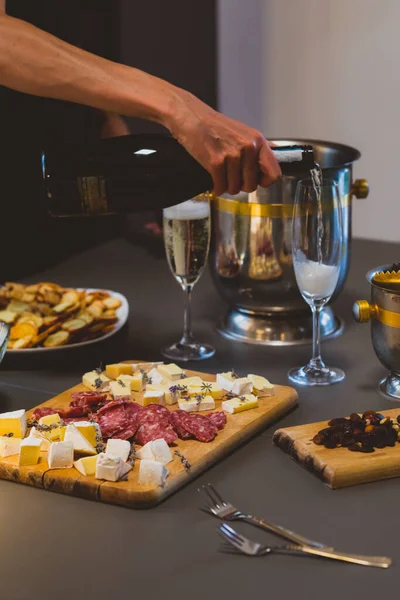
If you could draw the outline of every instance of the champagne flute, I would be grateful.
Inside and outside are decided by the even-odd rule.
[[[320,349],[320,314],[322,309],[332,296],[339,278],[342,250],[342,214],[339,190],[336,182],[326,180],[322,182],[315,180],[299,181],[296,191],[293,219],[292,238],[292,250],[294,270],[299,289],[304,299],[311,308],[313,320],[313,342],[312,357],[306,366],[289,371],[288,377],[295,384],[307,386],[328,385],[342,381],[346,374],[340,369],[327,367],[322,360]]]
[[[205,194],[177,205],[163,210],[163,228],[165,249],[170,270],[183,289],[185,298],[184,317],[184,330],[181,340],[162,350],[162,354],[167,358],[178,361],[202,360],[212,357],[215,353],[215,349],[210,345],[198,343],[194,338],[191,329],[191,299],[193,288],[199,279],[207,263],[210,243],[210,215],[209,194]]]

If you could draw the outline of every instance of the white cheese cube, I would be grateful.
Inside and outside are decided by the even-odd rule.
[[[237,395],[238,396],[249,394],[253,391],[253,384],[248,378],[244,377],[242,378],[238,378],[234,380],[232,387],[231,392]]]
[[[235,380],[233,376],[232,372],[228,372],[224,373],[221,373],[217,374],[216,379],[216,383],[224,390],[228,391],[232,391],[232,387]]]
[[[38,430],[33,426],[31,429],[28,437],[33,437],[41,440],[41,450],[44,451],[48,451],[49,448],[51,443],[50,439],[45,436],[42,432]]]
[[[131,365],[133,374],[137,373],[141,370],[145,370],[143,371],[148,372],[153,368],[157,368],[159,366],[165,364],[162,362],[152,362],[148,363],[132,363]]]
[[[157,366],[157,370],[164,379],[172,381],[176,381],[180,380],[184,372],[180,367],[173,363],[170,364]]]
[[[119,457],[109,456],[104,453],[100,453],[98,456],[96,466],[96,471],[95,475],[97,479],[102,479],[109,481],[116,482],[127,474],[132,468],[132,466],[125,462]]]
[[[0,436],[0,456],[4,458],[10,456],[19,454],[21,441],[21,438],[12,437],[4,436]]]
[[[163,486],[167,477],[169,473],[167,468],[161,462],[157,462],[152,460],[141,460],[139,470],[139,485],[156,485]]]
[[[84,386],[94,391],[108,391],[110,388],[110,379],[102,373],[100,374],[95,371],[90,371],[92,372],[85,373],[82,378],[82,382]]]
[[[74,449],[72,441],[65,441],[60,442],[55,442],[51,443],[48,453],[47,457],[48,463],[50,469],[66,468],[70,468],[73,466],[74,456]]]
[[[222,409],[228,413],[233,414],[245,411],[250,409],[257,408],[259,405],[257,397],[251,394],[238,398],[233,398],[222,402]]]
[[[248,374],[248,378],[253,384],[253,390],[257,395],[259,397],[269,397],[275,395],[275,389],[273,384],[272,384],[264,377],[252,374]]]
[[[110,382],[110,392],[114,399],[122,397],[131,396],[131,385],[130,381],[119,378],[118,380]]]
[[[161,384],[163,381],[163,377],[155,367],[153,367],[148,373],[147,375],[152,384]]]
[[[180,384],[189,387],[193,386],[196,387],[201,387],[203,383],[202,379],[198,376],[193,376],[191,377],[187,377],[181,380]]]
[[[222,388],[215,382],[202,382],[201,385],[189,385],[187,395],[191,396],[199,394],[204,394],[212,396],[216,400],[221,400],[225,394]]]
[[[7,412],[0,414],[0,436],[7,434],[12,433],[14,437],[24,438],[26,431],[27,427],[26,422],[26,415],[24,409],[20,409],[15,411]]]
[[[129,456],[131,450],[131,446],[130,442],[126,440],[116,439],[108,439],[105,452],[106,456],[120,457],[125,463]]]
[[[64,438],[64,442],[71,442],[73,446],[74,451],[79,453],[88,454],[96,454],[96,450],[88,440],[79,430],[74,423],[69,423],[66,427]]]
[[[142,460],[149,460],[159,462],[163,464],[167,464],[173,460],[170,448],[169,447],[165,440],[161,438],[147,443],[141,449],[137,451],[137,456]]]
[[[179,408],[186,412],[194,412],[214,410],[215,408],[215,402],[212,396],[206,395],[201,395],[197,396],[193,396],[187,399],[178,400]]]

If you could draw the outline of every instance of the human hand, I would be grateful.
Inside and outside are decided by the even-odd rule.
[[[218,112],[187,92],[183,92],[181,97],[182,103],[177,105],[173,115],[167,125],[172,134],[201,165],[212,175],[214,186],[213,192],[218,195],[228,192],[233,196],[241,191],[252,192],[259,186],[267,187],[281,176],[281,171],[278,163],[268,143],[260,132]]]

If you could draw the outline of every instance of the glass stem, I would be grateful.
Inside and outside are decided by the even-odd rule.
[[[194,339],[191,330],[191,299],[192,295],[193,287],[192,285],[184,285],[183,288],[185,301],[184,302],[184,322],[183,335],[181,339],[180,343],[186,345],[193,343]]]
[[[320,370],[325,368],[325,365],[321,358],[320,339],[320,316],[323,305],[317,305],[313,304],[311,307],[312,312],[313,328],[312,358],[309,362],[308,367],[313,369]]]

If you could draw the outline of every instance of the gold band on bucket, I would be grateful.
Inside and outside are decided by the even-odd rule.
[[[373,317],[380,322],[391,327],[400,328],[400,313],[398,313],[384,309],[376,305],[373,308]]]
[[[266,204],[242,202],[238,200],[219,197],[214,197],[213,199],[219,211],[242,216],[260,217],[279,218],[291,218],[293,214],[293,204]],[[350,195],[346,193],[341,199],[342,207],[350,206]]]

